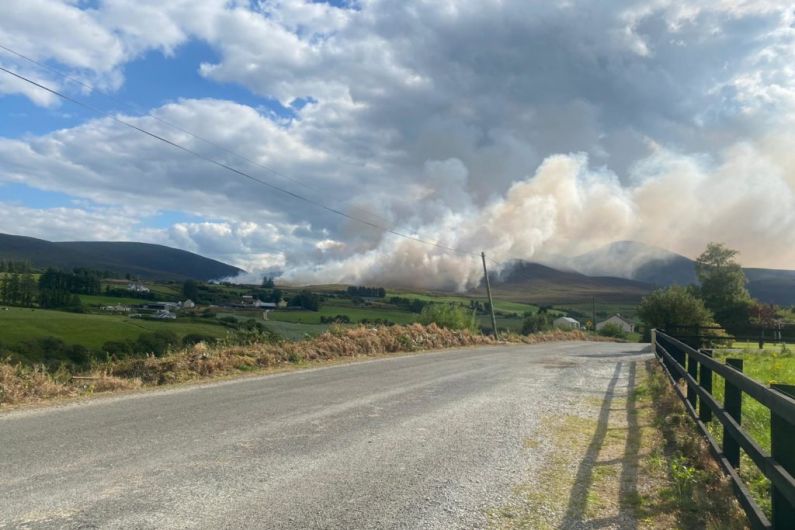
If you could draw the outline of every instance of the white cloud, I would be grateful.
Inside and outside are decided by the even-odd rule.
[[[151,49],[179,55],[179,45],[193,38],[207,42],[218,54],[193,66],[209,80],[235,84],[288,105],[298,98],[312,98],[291,120],[278,121],[245,105],[219,100],[178,100],[152,112],[297,180],[285,179],[144,117],[125,118],[201,152],[354,215],[422,237],[479,251],[483,247],[498,259],[580,251],[615,239],[636,238],[693,255],[711,238],[739,247],[749,264],[786,266],[793,263],[792,245],[795,166],[790,141],[795,118],[795,33],[790,2],[731,0],[685,2],[678,0],[544,3],[520,1],[422,2],[363,1],[350,10],[312,2],[181,0],[172,2],[105,0],[94,9],[79,10],[79,4],[37,0],[35,5],[63,27],[76,27],[63,50],[38,42],[42,30],[27,23],[33,16],[24,2],[13,3],[20,25],[0,21],[0,39],[39,59],[55,61],[90,79],[105,80],[107,90],[119,84],[125,63]],[[176,208],[207,222],[179,223],[153,237],[254,268],[286,267],[294,278],[315,280],[387,277],[465,287],[477,274],[477,261],[457,260],[333,215],[202,162],[104,119],[37,137],[0,140],[0,179],[138,210],[141,217]],[[27,90],[4,81],[0,93]],[[44,106],[55,102],[29,91]]]

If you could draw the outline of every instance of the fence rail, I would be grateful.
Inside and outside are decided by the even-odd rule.
[[[767,387],[743,374],[743,363],[741,359],[727,359],[725,364],[718,362],[706,351],[699,351],[663,331],[655,330],[651,334],[654,349],[676,391],[708,442],[713,455],[730,478],[739,501],[746,512],[753,528],[764,529],[795,529],[795,426],[795,386],[779,385]],[[742,427],[742,398],[745,393],[771,411],[771,454],[767,453]],[[772,485],[772,520],[767,517],[750,494],[738,473],[741,448]],[[706,424],[714,416],[723,425],[723,443],[721,448],[707,428]],[[714,375],[721,377],[725,383],[724,402],[720,404],[712,393]],[[686,393],[678,384],[682,379],[686,384]]]

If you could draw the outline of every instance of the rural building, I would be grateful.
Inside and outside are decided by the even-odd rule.
[[[101,310],[109,312],[126,313],[130,312],[130,307],[120,304],[112,305],[101,306]]]
[[[179,307],[178,303],[168,302],[153,302],[155,303],[150,303],[140,306],[139,305],[140,309],[154,311],[172,311],[178,309]]]
[[[569,330],[577,329],[578,331],[581,327],[581,324],[576,320],[570,317],[564,317],[566,316],[557,318],[553,321],[553,325],[555,328]]]
[[[190,309],[195,308],[195,304],[192,300],[188,299],[183,302],[182,303],[181,307],[184,309]]]
[[[606,325],[611,324],[618,326],[622,331],[626,333],[630,333],[634,332],[635,328],[635,324],[632,322],[626,319],[619,314],[615,314],[607,319],[596,324],[596,331],[603,329]]]
[[[162,319],[166,320],[171,319],[175,319],[177,318],[175,314],[169,311],[165,310],[161,311],[160,311],[154,315],[154,318],[158,319]]]
[[[250,295],[243,295],[240,304],[234,304],[230,307],[245,308],[268,309],[275,309],[277,306],[277,304],[268,302],[264,302]]]
[[[130,291],[140,293],[147,293],[151,290],[140,282],[132,282],[128,284],[127,290]]]

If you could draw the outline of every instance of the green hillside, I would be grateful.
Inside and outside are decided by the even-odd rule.
[[[189,252],[160,245],[130,242],[51,242],[29,237],[0,234],[0,260],[13,261],[29,261],[35,268],[48,268],[69,269],[80,267],[112,272],[121,275],[128,274],[145,279],[182,280],[190,278],[198,280],[213,280],[237,275],[241,269]]]

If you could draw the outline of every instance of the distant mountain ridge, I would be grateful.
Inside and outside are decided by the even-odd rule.
[[[103,242],[99,241],[71,242],[54,242],[23,236],[0,234],[0,260],[30,261],[35,267],[42,268],[50,267],[64,269],[83,267],[100,270],[106,270],[123,275],[128,273],[144,279],[176,280],[193,279],[206,281],[234,276],[244,271],[236,267],[190,252],[160,245],[134,242]]]
[[[542,304],[580,303],[589,302],[595,297],[601,302],[626,303],[639,303],[642,297],[654,289],[653,285],[629,279],[614,277],[598,277],[585,275],[577,272],[558,269],[537,263],[518,260],[505,265],[501,274],[495,275],[492,280],[492,289],[496,296],[504,300]],[[484,292],[484,287],[480,286],[475,292],[479,293]]]
[[[696,284],[695,261],[679,254],[666,250],[632,241],[618,241],[572,259],[570,266],[581,273],[614,276],[631,279],[661,287],[677,284],[682,285]],[[744,268],[750,294],[762,302],[783,305],[795,305],[795,271],[757,268]]]

